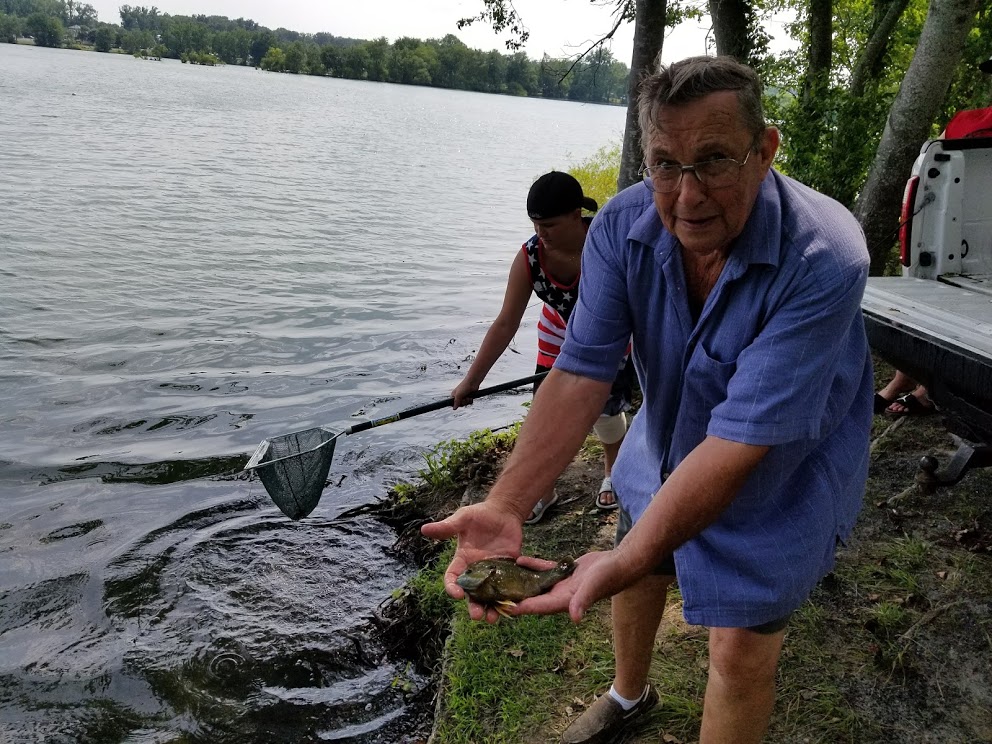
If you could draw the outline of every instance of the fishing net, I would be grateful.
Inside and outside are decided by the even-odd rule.
[[[268,494],[283,513],[295,521],[310,514],[316,506],[324,489],[337,437],[361,432],[397,421],[450,407],[455,400],[448,398],[415,407],[384,417],[355,424],[337,433],[325,427],[316,427],[269,439],[263,440],[245,467],[246,471],[256,471]],[[477,398],[513,389],[542,379],[548,372],[543,372],[536,375],[476,391],[472,397]]]
[[[341,434],[323,427],[316,427],[269,439],[264,439],[244,469],[256,471],[270,498],[286,516],[294,520],[298,520],[310,514],[318,504],[325,485],[333,455],[336,438]]]

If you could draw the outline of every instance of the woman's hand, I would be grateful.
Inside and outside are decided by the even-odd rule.
[[[475,383],[471,381],[466,377],[452,390],[451,396],[454,400],[452,408],[456,409],[464,405],[471,405],[473,401],[471,395],[478,391],[481,383]]]

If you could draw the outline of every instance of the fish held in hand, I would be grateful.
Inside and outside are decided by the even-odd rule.
[[[500,557],[481,560],[469,565],[456,581],[469,597],[477,603],[494,607],[501,615],[508,616],[507,609],[514,606],[519,601],[545,593],[557,583],[572,573],[574,566],[572,559],[564,559],[551,569],[540,571],[531,569],[518,565],[513,558]]]

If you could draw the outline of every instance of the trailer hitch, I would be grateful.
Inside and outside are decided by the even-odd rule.
[[[931,455],[926,455],[921,458],[915,478],[916,485],[925,493],[932,493],[939,487],[954,485],[962,479],[969,469],[992,466],[992,447],[986,444],[970,442],[952,433],[951,437],[958,448],[945,468],[940,469],[938,459]]]

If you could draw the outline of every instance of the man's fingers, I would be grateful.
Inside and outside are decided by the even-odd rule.
[[[546,593],[522,601],[509,611],[514,615],[535,614],[542,615],[562,613],[569,609],[569,595],[565,594]]]
[[[585,613],[593,602],[589,600],[585,593],[580,590],[573,595],[568,605],[567,610],[572,621],[578,624],[583,618]]]
[[[550,569],[555,567],[557,564],[556,562],[531,556],[519,556],[516,561],[518,565],[531,569],[541,571]]]
[[[444,584],[446,592],[454,599],[459,600],[465,597],[465,593],[461,586],[457,585],[457,578],[462,573],[462,569],[456,569],[453,562],[444,573]]]
[[[421,531],[424,536],[430,539],[437,540],[444,540],[452,538],[458,534],[456,526],[451,518],[436,522],[429,522],[421,526]]]

